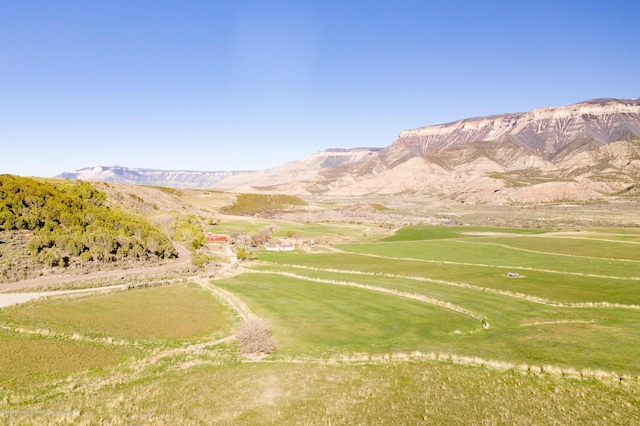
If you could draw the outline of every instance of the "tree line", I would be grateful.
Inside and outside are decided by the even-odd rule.
[[[126,259],[172,258],[178,255],[167,236],[140,217],[123,211],[116,206],[107,206],[105,194],[97,190],[87,182],[75,181],[50,182],[10,175],[0,175],[0,231],[10,231],[25,230],[32,231],[27,246],[27,252],[39,262],[52,266],[66,266],[71,258],[77,258],[83,261],[109,262]]]

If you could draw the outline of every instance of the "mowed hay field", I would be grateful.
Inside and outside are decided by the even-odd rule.
[[[299,292],[309,294],[319,281],[325,283],[328,296],[348,285],[362,293],[384,294],[385,299],[411,301],[410,297],[416,295],[435,300],[424,303],[424,315],[432,319],[445,312],[471,318],[467,311],[481,317],[489,326],[472,331],[458,327],[445,318],[435,322],[443,335],[438,335],[430,328],[432,338],[426,333],[416,346],[416,350],[443,352],[526,366],[535,370],[543,369],[563,371],[565,375],[589,375],[592,369],[618,377],[627,376],[637,378],[640,374],[640,246],[636,241],[616,241],[602,231],[579,238],[573,233],[524,233],[520,230],[481,230],[462,227],[416,227],[407,229],[385,242],[339,245],[340,253],[305,254],[299,253],[264,253],[259,259],[269,261],[269,266],[255,268],[257,272],[270,274],[274,278],[263,286],[279,286],[282,274],[286,274],[284,283],[294,275],[299,282],[309,281],[308,290],[301,284],[291,291],[296,296]],[[252,300],[258,310],[268,308],[267,300]],[[362,308],[354,297],[350,306],[352,316]],[[414,325],[425,319],[416,314],[413,321],[400,328]],[[327,303],[326,311],[338,310],[332,303]],[[275,321],[283,314],[280,308],[273,316]],[[453,304],[452,308],[444,308],[438,302]],[[390,351],[399,350],[390,344]],[[380,293],[386,290],[398,293]]]
[[[185,284],[40,301],[0,310],[3,343],[26,350],[25,339],[36,348],[26,359],[27,371],[2,370],[0,417],[4,423],[52,424],[406,424],[640,424],[640,255],[640,230],[603,229],[566,233],[497,228],[410,226],[383,240],[335,245],[324,250],[281,253],[257,252],[257,261],[243,263],[239,274],[200,285]],[[238,298],[254,314],[270,322],[277,350],[264,358],[243,358],[234,342],[216,340],[233,334],[241,320],[219,296],[226,293]],[[68,353],[88,348],[87,354],[102,362],[73,368],[61,363],[50,375],[40,362],[56,363],[38,354],[51,350],[63,352],[54,345],[69,345]]]

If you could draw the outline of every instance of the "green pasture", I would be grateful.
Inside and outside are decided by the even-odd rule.
[[[479,322],[456,312],[415,301],[369,291],[306,281],[282,276],[257,274],[244,274],[231,280],[217,281],[216,285],[232,292],[245,300],[256,314],[271,321],[279,349],[278,354],[284,356],[296,354],[325,356],[332,353],[383,352],[402,352],[432,349],[431,343],[444,339],[456,331],[469,332],[478,330],[482,326]]]
[[[474,236],[481,236],[473,234],[484,233],[494,233],[518,235],[532,235],[545,233],[547,231],[535,229],[509,228],[489,227],[467,226],[447,226],[445,225],[433,226],[414,225],[404,227],[398,230],[392,235],[381,240],[386,242],[405,241],[434,240],[456,238]]]
[[[296,333],[316,333],[309,324],[323,324],[324,314],[336,308],[330,302],[323,310],[315,304],[345,291],[345,287],[330,283],[319,284],[317,280],[380,287],[448,302],[479,314],[491,324],[490,328],[477,333],[446,333],[446,320],[433,325],[443,333],[435,339],[426,334],[418,344],[410,339],[399,347],[415,347],[517,363],[558,366],[562,368],[595,369],[633,375],[640,374],[640,359],[637,354],[640,347],[640,279],[640,262],[632,244],[610,240],[604,235],[600,240],[585,240],[543,235],[539,231],[473,227],[437,227],[403,227],[398,241],[336,245],[343,252],[323,253],[258,253],[260,263],[250,268],[272,274],[264,276],[248,274],[222,284],[251,304],[267,318],[272,319],[278,324],[275,330],[291,338],[285,324],[297,316],[317,315],[315,320],[306,319]],[[375,325],[364,313],[371,310],[367,303],[358,304],[363,294],[402,305],[410,300],[398,301],[399,297],[360,288],[352,288],[350,316],[338,319],[359,326],[360,321]],[[403,316],[408,329],[424,319],[419,314]],[[336,341],[342,342],[341,329],[331,322],[329,326],[334,332]],[[312,304],[316,307],[306,312],[299,312],[297,307]],[[282,272],[297,274],[297,279],[278,275]],[[345,351],[357,350],[352,346],[339,344]],[[324,340],[317,350],[329,348]],[[272,303],[270,295],[277,295],[277,303]],[[509,277],[508,272],[518,273],[520,277]],[[317,289],[320,284],[324,289],[320,294]]]
[[[563,368],[602,370],[634,375],[640,374],[636,348],[640,346],[640,310],[604,308],[556,308],[521,299],[443,284],[405,279],[311,270],[288,269],[300,277],[294,278],[277,274],[278,268],[272,267],[273,274],[246,274],[231,280],[219,281],[215,284],[240,296],[259,315],[272,321],[280,354],[327,356],[334,353],[434,351],[535,366],[551,365]],[[480,315],[490,323],[489,329],[481,330],[478,322],[466,316],[467,326],[460,322],[462,314],[437,306],[367,289],[341,286],[337,283],[350,283],[396,290],[409,294],[417,294],[458,306]],[[313,280],[335,281],[336,283],[319,283]]]
[[[361,239],[367,235],[370,236],[382,235],[390,231],[379,227],[354,224],[325,222],[321,223],[301,223],[284,221],[261,219],[256,219],[237,221],[224,221],[216,225],[211,225],[207,227],[207,231],[216,234],[222,234],[229,235],[235,232],[250,234],[259,231],[268,226],[274,226],[274,236],[281,237],[285,237],[289,231],[299,232],[302,238],[335,237],[354,239]]]
[[[497,244],[517,249],[569,256],[586,257],[594,259],[617,260],[635,260],[637,264],[637,269],[640,275],[640,241],[633,241],[626,237],[617,236],[613,241],[609,236],[600,236],[588,238],[568,237],[561,235],[545,235],[539,236],[512,238],[484,238],[480,241],[474,241],[480,244]]]
[[[527,252],[500,244],[496,244],[494,239],[486,242],[478,238],[472,241],[463,239],[435,241],[421,241],[390,243],[358,244],[342,245],[338,247],[348,252],[369,254],[386,257],[391,261],[395,259],[413,259],[434,262],[442,262],[457,263],[463,266],[492,266],[503,269],[523,268],[544,271],[553,271],[569,274],[589,274],[627,278],[640,277],[640,263],[626,261],[629,259],[593,258],[587,258],[557,255],[551,253]],[[548,244],[561,247],[562,242],[555,239]]]
[[[550,237],[567,238],[578,240],[599,240],[606,241],[636,243],[640,243],[640,235],[631,234],[627,233],[606,233],[594,232],[590,231],[585,233],[567,233],[549,234]]]
[[[626,304],[640,304],[640,294],[637,290],[640,285],[640,281],[589,276],[588,260],[583,263],[584,269],[583,275],[574,275],[572,270],[559,269],[555,272],[547,272],[543,270],[531,270],[531,265],[524,268],[518,264],[505,267],[501,258],[496,257],[496,265],[491,264],[487,252],[483,262],[477,264],[465,258],[446,258],[437,250],[437,246],[431,248],[438,260],[428,259],[429,253],[419,252],[408,246],[416,243],[404,243],[405,254],[416,256],[413,261],[399,256],[391,250],[399,247],[399,243],[385,244],[386,255],[378,254],[374,257],[365,255],[372,251],[385,252],[375,245],[362,245],[350,246],[362,253],[320,253],[309,255],[302,253],[260,253],[258,256],[261,261],[279,265],[286,269],[288,265],[300,265],[324,269],[334,269],[342,271],[358,271],[381,274],[390,274],[413,277],[421,277],[515,293],[546,299],[552,302],[571,303],[597,303],[602,302]],[[519,279],[507,276],[509,272],[520,273]],[[485,246],[474,246],[479,250]],[[538,264],[544,269],[544,263]],[[420,261],[417,256],[424,257]]]

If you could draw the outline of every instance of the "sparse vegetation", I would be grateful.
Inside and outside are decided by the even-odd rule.
[[[228,214],[245,215],[252,215],[269,216],[283,211],[292,206],[300,206],[308,204],[299,198],[294,196],[274,194],[275,195],[253,194],[239,194],[233,204],[221,208],[221,212]]]
[[[254,315],[252,315],[243,323],[240,329],[236,334],[236,338],[238,342],[241,352],[245,354],[271,354],[275,349],[275,342],[271,334],[271,328],[269,323],[265,320]]]
[[[266,226],[256,233],[252,233],[250,237],[251,241],[251,245],[258,247],[271,243],[273,238],[273,234],[275,230],[275,226]]]
[[[389,208],[379,203],[371,203],[370,206],[375,210],[373,211],[382,212],[389,210]]]
[[[193,265],[199,269],[203,269],[211,260],[211,257],[205,253],[199,251],[195,251],[191,253],[191,261],[192,265]]]
[[[239,247],[236,252],[236,258],[242,261],[251,260],[255,258],[255,253],[249,249],[245,247]]]

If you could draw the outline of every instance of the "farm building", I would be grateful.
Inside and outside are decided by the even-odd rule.
[[[205,236],[206,243],[207,242],[228,242],[228,237],[224,235],[217,235],[209,233],[208,232]]]
[[[292,251],[296,248],[295,247],[294,245],[270,245],[272,246],[267,245],[265,247],[267,251],[276,252],[287,252]]]

